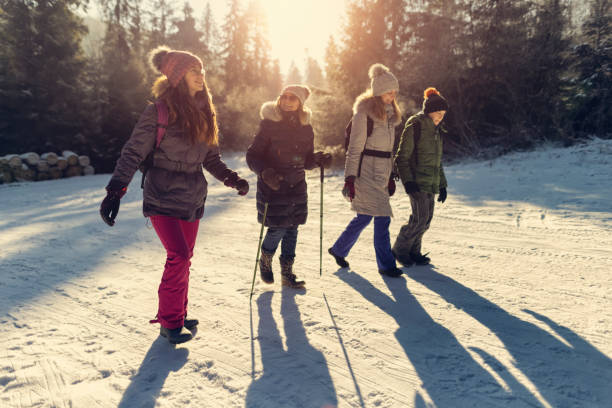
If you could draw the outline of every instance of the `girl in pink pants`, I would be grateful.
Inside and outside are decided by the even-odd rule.
[[[246,195],[249,188],[248,182],[241,178],[221,161],[218,143],[218,129],[215,110],[204,76],[203,62],[192,53],[160,47],[150,53],[151,66],[162,74],[155,82],[152,89],[157,104],[150,104],[141,115],[129,139],[124,146],[110,181],[106,188],[107,194],[100,207],[100,215],[109,226],[113,226],[119,209],[119,203],[140,163],[147,163],[146,177],[143,181],[143,214],[149,217],[167,253],[167,259],[158,292],[159,300],[157,319],[151,322],[161,324],[160,334],[174,344],[191,340],[198,322],[195,318],[186,320],[190,260],[193,253],[200,218],[204,216],[204,206],[207,194],[207,181],[204,175],[203,168],[227,186],[237,189],[239,195]]]

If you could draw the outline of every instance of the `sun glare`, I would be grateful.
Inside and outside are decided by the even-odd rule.
[[[301,68],[307,54],[321,62],[322,64],[330,35],[337,37],[342,24],[345,5],[345,0],[262,0],[261,3],[267,15],[269,28],[269,37],[272,48],[271,52],[272,56],[279,59],[284,72],[293,60],[297,66]]]

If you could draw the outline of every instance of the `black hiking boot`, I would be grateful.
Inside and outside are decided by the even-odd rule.
[[[385,269],[379,269],[379,273],[382,275],[383,275],[396,278],[401,276],[403,273],[404,272],[400,269],[396,267],[393,267],[393,269],[383,270]]]
[[[426,265],[430,263],[430,258],[427,256],[419,253],[417,254],[411,254],[410,257],[414,262],[417,265]]]
[[[294,260],[292,259],[288,259],[280,258],[281,267],[282,285],[296,289],[303,289],[306,283],[302,280],[297,280],[296,275],[292,273],[292,267]]]
[[[261,256],[259,261],[260,277],[263,282],[270,284],[274,283],[274,279],[272,269],[273,253],[264,252],[262,248]]]
[[[392,253],[397,262],[398,262],[405,267],[409,267],[413,265],[414,263],[413,259],[409,256],[408,257],[404,257],[398,254],[393,250],[392,249]]]
[[[348,268],[349,266],[349,264],[344,257],[339,256],[333,253],[331,246],[328,250],[328,253],[333,256],[338,266],[339,266],[342,268]]]
[[[183,327],[181,327],[174,329],[169,329],[162,326],[160,328],[160,335],[168,339],[171,344],[178,344],[186,342],[192,339],[193,337],[191,333],[182,331]]]

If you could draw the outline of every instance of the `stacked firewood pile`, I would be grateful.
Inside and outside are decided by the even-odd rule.
[[[94,169],[90,164],[90,160],[88,156],[80,155],[70,151],[63,151],[61,155],[52,152],[46,153],[40,155],[36,153],[32,152],[21,154],[10,154],[0,158],[0,183],[7,183],[19,181],[36,181],[94,174]]]

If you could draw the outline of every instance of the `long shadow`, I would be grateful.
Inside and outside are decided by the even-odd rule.
[[[6,295],[0,297],[0,313],[5,313],[16,307],[24,305],[48,292],[56,290],[65,283],[89,274],[108,259],[114,258],[115,252],[144,240],[159,243],[155,233],[147,230],[141,208],[142,193],[135,179],[122,201],[116,225],[110,228],[104,224],[99,215],[99,206],[104,196],[104,185],[108,180],[109,174],[71,179],[69,184],[62,180],[54,180],[14,186],[6,185],[0,186],[0,237],[4,240],[21,243],[19,247],[12,243],[9,247],[0,249],[0,292]],[[229,188],[227,193],[219,194],[219,200],[208,199],[204,221],[222,213],[230,207],[224,204],[226,195],[232,192]],[[26,190],[26,195],[39,196],[41,200],[26,204],[18,192]],[[159,268],[160,274],[164,266],[161,262]]]
[[[383,278],[392,295],[390,296],[384,293],[358,274],[346,269],[340,269],[334,274],[360,293],[363,297],[395,319],[399,327],[395,333],[395,337],[418,374],[421,384],[436,407],[468,408],[477,407],[537,407],[541,406],[535,397],[519,383],[515,381],[512,388],[505,390],[487,370],[477,363],[451,332],[440,324],[436,323],[407,288],[407,281],[403,278]],[[428,406],[417,391],[412,406],[419,407]],[[405,373],[397,373],[400,377],[405,378]],[[388,375],[394,375],[391,370]]]
[[[412,279],[437,293],[449,303],[463,310],[492,331],[504,345],[515,361],[515,365],[534,385],[542,397],[553,407],[595,407],[610,406],[612,399],[612,360],[569,328],[561,326],[545,316],[529,310],[525,311],[544,323],[563,340],[534,324],[514,316],[474,291],[449,277],[436,272],[433,267],[409,269],[408,274]]]
[[[337,406],[337,397],[325,358],[322,353],[311,346],[308,340],[295,299],[297,290],[282,291],[281,310],[286,338],[286,351],[284,351],[282,337],[272,314],[271,303],[274,292],[264,292],[256,299],[259,315],[258,334],[263,366],[263,374],[251,383],[247,391],[246,408],[302,407],[325,408]]]
[[[117,408],[148,407],[152,407],[156,406],[156,401],[167,378],[171,372],[175,372],[181,369],[187,361],[189,352],[187,348],[179,348],[177,349],[164,338],[159,336],[152,344],[144,358],[137,372],[133,377],[120,402]]]

